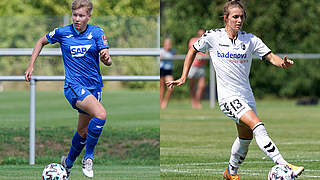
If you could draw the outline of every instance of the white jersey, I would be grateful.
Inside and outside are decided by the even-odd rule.
[[[210,54],[211,60],[216,71],[217,85],[218,97],[219,103],[226,99],[230,97],[235,96],[242,98],[248,102],[255,101],[253,95],[251,87],[250,88],[249,77],[250,69],[252,61],[252,55],[255,54],[260,57],[260,60],[264,56],[271,52],[271,51],[259,38],[252,34],[241,31],[238,31],[238,36],[235,40],[230,39],[226,32],[225,28],[220,28],[222,29],[211,30],[202,35],[200,39],[194,43],[193,47],[198,51],[204,52],[208,50]]]

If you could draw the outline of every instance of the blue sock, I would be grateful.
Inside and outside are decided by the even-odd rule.
[[[89,159],[93,159],[93,157],[94,149],[98,141],[100,134],[102,133],[103,127],[106,121],[95,117],[90,120],[87,131],[87,136],[86,153],[85,151],[84,159],[91,158]]]
[[[73,137],[72,142],[68,156],[66,160],[66,164],[69,168],[73,166],[74,162],[76,159],[80,154],[86,143],[86,138],[82,138],[78,133],[79,132],[76,132]]]

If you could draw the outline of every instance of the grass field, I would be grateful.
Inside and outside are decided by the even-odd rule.
[[[95,169],[94,180],[138,180],[142,179],[149,180],[156,180],[160,179],[159,176],[159,166],[129,166],[131,165],[125,166],[114,166],[116,165],[111,166],[95,165],[94,168]],[[0,180],[40,180],[43,166],[39,165],[29,166],[31,165],[2,165],[0,168]],[[87,180],[90,178],[85,178],[82,174],[81,168],[82,167],[78,166],[73,168],[71,179],[74,180]]]
[[[162,180],[184,179],[195,179],[199,180],[214,179],[222,179],[222,173],[227,166],[229,160],[231,147],[233,142],[236,137],[236,129],[233,121],[225,116],[218,108],[212,109],[208,109],[208,102],[205,101],[203,110],[196,110],[192,109],[190,103],[185,101],[171,101],[168,108],[160,111],[160,145],[160,167],[161,171],[160,175]],[[320,125],[319,121],[320,113],[320,106],[297,106],[293,100],[266,100],[262,101],[257,101],[257,108],[259,117],[263,121],[270,136],[277,145],[281,153],[288,162],[297,165],[301,165],[305,167],[305,172],[297,179],[308,180],[320,179]],[[274,165],[272,161],[262,153],[254,141],[252,141],[247,157],[239,171],[242,180],[266,180],[269,169]]]
[[[159,92],[153,91],[123,90],[116,91],[105,91],[103,94],[103,103],[107,111],[107,122],[100,140],[96,149],[95,160],[95,179],[99,180],[112,179],[160,179],[159,160],[160,156],[159,143],[160,139],[159,132]],[[0,180],[9,180],[40,179],[42,171],[45,165],[54,162],[59,162],[61,156],[66,154],[70,146],[72,136],[76,129],[77,119],[77,112],[72,109],[64,98],[63,91],[38,91],[36,105],[36,165],[32,166],[28,165],[29,133],[29,91],[6,91],[0,93],[0,120],[1,124],[0,131]],[[81,171],[80,158],[78,158],[72,172],[72,179],[77,180],[85,179]]]

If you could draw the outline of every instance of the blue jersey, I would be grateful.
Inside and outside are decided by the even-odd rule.
[[[109,48],[108,42],[102,28],[92,25],[88,25],[86,30],[84,32],[80,33],[74,28],[73,24],[62,27],[58,27],[51,32],[46,34],[47,40],[52,44],[59,42],[62,53],[64,63],[65,71],[65,88],[69,84],[79,84],[89,89],[93,89],[103,86],[102,79],[100,72],[99,57],[99,53],[101,49]]]

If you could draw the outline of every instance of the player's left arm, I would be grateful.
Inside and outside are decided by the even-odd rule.
[[[288,56],[284,56],[282,60],[279,56],[278,56],[274,54],[272,52],[268,54],[264,57],[264,58],[268,60],[271,63],[276,66],[283,68],[288,68],[292,66],[293,64],[294,66],[294,61],[291,60],[286,57]]]
[[[102,49],[100,52],[100,61],[102,62],[107,66],[111,66],[112,64],[112,60],[110,56],[109,51],[108,49]]]

